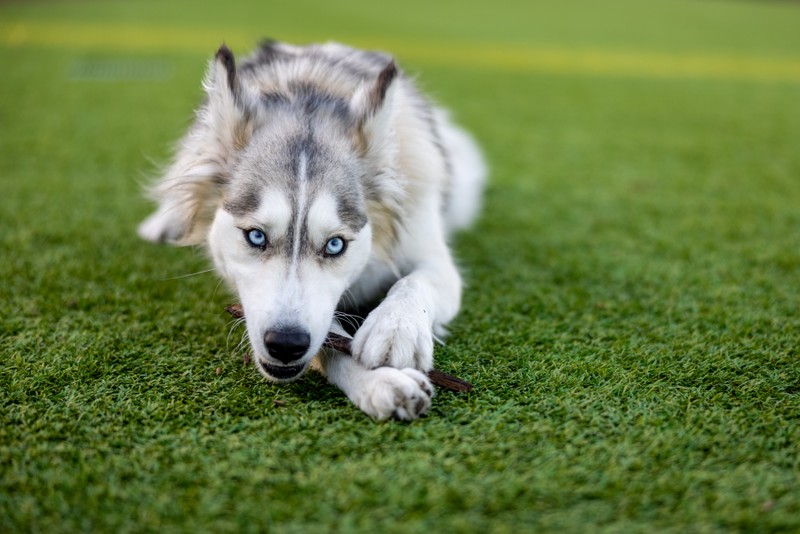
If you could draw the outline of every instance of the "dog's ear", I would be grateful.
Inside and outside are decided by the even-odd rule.
[[[210,64],[203,85],[207,98],[204,117],[207,127],[214,132],[223,148],[229,152],[240,150],[246,145],[252,132],[253,104],[245,88],[240,84],[233,53],[224,43],[218,50]]]
[[[397,67],[393,60],[387,63],[376,78],[361,83],[350,101],[351,111],[355,119],[354,146],[363,158],[367,171],[364,175],[364,189],[368,215],[373,229],[373,236],[378,236],[373,242],[373,253],[386,258],[390,258],[390,249],[394,242],[397,230],[396,226],[405,193],[400,179],[386,179],[387,174],[395,173],[397,152],[394,130],[394,117],[397,111],[397,97],[402,81]]]
[[[194,245],[204,241],[208,228],[221,201],[224,187],[230,180],[232,164],[237,154],[249,141],[255,126],[255,107],[244,87],[239,83],[234,55],[228,47],[223,44],[210,62],[203,84],[207,100],[198,111],[195,122],[181,142],[173,163],[164,176],[150,191],[151,197],[159,203],[159,209],[139,226],[139,235],[147,240],[182,245]]]
[[[394,95],[397,85],[398,70],[394,61],[392,59],[381,71],[375,80],[364,82],[358,87],[351,100],[350,106],[356,120],[356,146],[365,153],[380,149],[381,145],[387,141],[390,136],[391,120],[394,110]]]

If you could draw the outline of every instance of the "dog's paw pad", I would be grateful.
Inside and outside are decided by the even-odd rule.
[[[434,390],[431,382],[427,375],[416,369],[410,368],[400,369],[405,374],[417,382],[418,385],[423,392],[429,399],[433,397],[434,393]]]
[[[428,378],[422,373],[414,369],[397,369],[386,367],[381,367],[370,372],[369,381],[360,398],[354,399],[361,409],[377,420],[383,420],[391,417],[401,420],[413,420],[425,415],[430,407],[433,394],[433,388]]]

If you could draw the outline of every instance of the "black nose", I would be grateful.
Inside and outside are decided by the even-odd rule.
[[[270,355],[274,358],[286,364],[297,360],[305,355],[310,345],[310,336],[307,332],[297,329],[289,330],[277,330],[267,331],[264,336],[264,343]]]

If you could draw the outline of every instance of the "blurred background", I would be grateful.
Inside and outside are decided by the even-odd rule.
[[[513,532],[537,525],[563,531],[585,531],[591,523],[611,530],[798,531],[798,491],[800,288],[800,3],[787,1],[677,0],[312,1],[224,0],[6,0],[0,4],[0,351],[0,451],[0,530],[94,530],[155,530],[211,522],[232,532],[290,519],[301,533],[314,522],[332,527],[345,515],[353,525],[394,526],[393,518],[411,514],[422,531],[490,531],[499,516]],[[462,309],[446,345],[437,348],[437,367],[476,383],[474,397],[437,396],[431,417],[419,425],[371,425],[316,374],[291,387],[271,388],[243,364],[220,311],[230,298],[217,282],[202,251],[153,246],[136,238],[135,226],[151,209],[141,190],[166,161],[200,101],[205,65],[223,41],[241,56],[264,36],[300,44],[332,40],[386,51],[479,139],[492,168],[482,219],[453,243],[467,280]],[[386,480],[400,481],[386,494]]]
[[[542,146],[528,142],[546,134],[547,111],[562,105],[564,113],[585,113],[588,121],[604,119],[593,115],[620,102],[588,101],[595,94],[614,99],[628,98],[621,89],[636,86],[640,94],[649,91],[645,84],[687,82],[678,89],[716,82],[726,96],[731,94],[723,83],[749,84],[756,93],[768,85],[800,84],[800,48],[796,30],[800,21],[796,3],[707,0],[574,2],[505,0],[482,3],[412,0],[399,5],[353,0],[340,2],[298,1],[166,1],[131,0],[127,1],[5,1],[0,8],[0,42],[6,70],[0,90],[6,107],[6,147],[12,149],[21,132],[11,133],[24,122],[27,135],[43,136],[60,121],[35,115],[60,110],[62,124],[70,112],[82,114],[74,135],[86,135],[85,143],[120,135],[113,127],[128,130],[114,144],[137,148],[161,162],[165,144],[182,130],[176,118],[187,116],[199,98],[199,83],[206,61],[222,41],[239,54],[248,52],[262,36],[298,43],[338,40],[355,46],[390,51],[438,99],[449,105],[480,137],[492,159],[503,157],[507,162],[495,167],[495,180],[518,180],[521,172],[530,174],[540,159]],[[651,105],[667,110],[680,103],[660,100]],[[42,153],[58,151],[58,147],[42,147]],[[499,156],[511,142],[516,148]],[[536,150],[536,162],[525,157]],[[7,166],[17,159],[4,157]]]
[[[331,40],[391,52],[428,94],[447,107],[480,140],[492,167],[483,229],[508,237],[511,254],[520,248],[511,235],[522,227],[530,230],[540,245],[586,239],[596,230],[595,247],[607,236],[610,249],[601,248],[599,254],[646,258],[660,243],[661,251],[718,245],[718,233],[754,236],[768,228],[764,214],[791,211],[786,203],[796,194],[798,88],[800,81],[800,9],[796,3],[707,0],[572,2],[503,0],[483,3],[413,0],[397,5],[366,1],[179,1],[10,1],[0,5],[0,56],[4,70],[0,87],[0,178],[7,193],[1,200],[3,222],[10,227],[39,226],[41,240],[94,235],[104,227],[116,243],[121,238],[137,243],[132,230],[149,208],[140,187],[158,173],[201,99],[200,82],[208,60],[223,41],[241,56],[264,36],[300,44]],[[29,220],[29,213],[53,214],[59,229]],[[697,242],[682,245],[676,232],[690,232]],[[489,257],[503,256],[502,241],[492,243]],[[60,212],[78,202],[86,208],[79,214]],[[20,230],[23,245],[38,234]]]

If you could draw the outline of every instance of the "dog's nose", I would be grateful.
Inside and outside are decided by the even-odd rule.
[[[310,345],[310,336],[307,332],[297,329],[290,330],[275,330],[267,331],[264,336],[264,343],[270,355],[274,358],[286,364],[298,360],[306,354]]]

